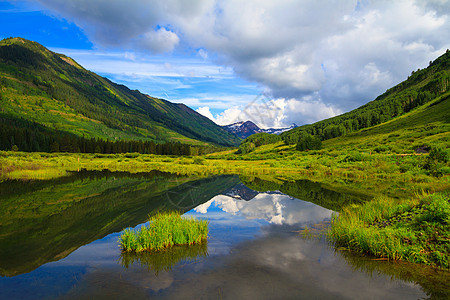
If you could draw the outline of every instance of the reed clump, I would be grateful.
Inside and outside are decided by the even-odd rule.
[[[450,193],[441,192],[415,199],[399,201],[385,197],[379,197],[361,206],[350,206],[343,209],[338,216],[334,216],[328,235],[337,246],[391,260],[401,260],[437,266],[446,269],[450,269],[450,245],[449,241],[450,231]]]
[[[162,212],[150,217],[148,226],[143,226],[139,229],[125,229],[119,239],[120,246],[124,252],[159,251],[177,245],[190,245],[200,243],[207,239],[209,222],[206,220],[198,220],[192,217],[182,217],[180,213],[176,212]]]

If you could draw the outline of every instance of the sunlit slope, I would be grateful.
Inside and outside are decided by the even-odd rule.
[[[324,147],[339,150],[345,150],[358,149],[370,151],[404,153],[411,152],[420,147],[440,146],[445,148],[449,146],[450,130],[450,93],[447,93],[433,101],[397,118],[379,125],[348,134],[344,136],[324,141]]]
[[[345,135],[349,133],[380,124],[396,118],[416,109],[446,94],[450,89],[450,53],[447,49],[447,52],[429,64],[427,68],[421,70],[413,71],[407,80],[389,89],[384,93],[375,99],[360,107],[344,114],[308,125],[301,126],[286,132],[281,135],[284,141],[293,144],[297,142],[301,132],[306,132],[312,135],[318,136],[323,140]],[[432,117],[430,113],[430,115],[423,116],[427,118]]]
[[[64,55],[55,53],[36,43],[20,38],[11,38],[0,41],[0,117],[19,118],[38,123],[52,130],[64,131],[88,138],[99,138],[113,140],[146,140],[159,142],[176,141],[193,144],[205,142],[228,146],[237,144],[239,139],[208,119],[182,104],[177,104],[161,99],[154,98],[113,82],[85,69],[72,59]]]
[[[323,141],[322,145],[322,149],[313,153],[320,153],[334,151],[346,152],[357,151],[371,153],[413,153],[419,148],[426,148],[437,147],[447,148],[450,144],[450,91],[432,101],[405,114],[390,121],[341,136]],[[281,141],[280,142],[261,146],[257,148],[249,154],[243,156],[243,158],[262,159],[277,157],[272,155],[276,154],[301,153],[295,149],[295,144],[288,145]]]

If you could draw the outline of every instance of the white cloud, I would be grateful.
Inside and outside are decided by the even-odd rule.
[[[208,55],[207,51],[203,50],[205,49],[201,49],[199,50],[198,50],[197,54],[205,60],[208,59]]]
[[[305,97],[301,100],[280,98],[278,99],[264,99],[250,103],[244,109],[236,106],[227,109],[220,113],[213,116],[209,107],[205,106],[196,110],[219,125],[226,125],[241,121],[245,121],[249,120],[253,122],[261,128],[280,128],[287,127],[294,123],[306,124],[335,116],[344,112],[337,108],[325,104],[319,100],[313,100],[312,97]]]
[[[151,31],[147,32],[138,38],[138,44],[142,49],[147,50],[153,53],[157,53],[172,52],[174,48],[178,45],[179,41],[178,36],[174,32],[166,30],[165,28],[161,28],[155,31]]]
[[[209,107],[199,107],[196,111],[206,117],[210,119],[211,120],[215,121],[215,119],[211,112],[210,111]]]
[[[449,13],[450,1],[442,0],[420,1],[369,1],[249,0],[245,1],[231,0],[198,0],[194,1],[168,0],[157,0],[150,2],[142,0],[119,1],[101,0],[39,0],[51,13],[75,22],[97,46],[122,48],[157,53],[174,51],[180,53],[193,52],[204,60],[210,60],[235,72],[238,76],[260,84],[274,99],[290,99],[276,102],[294,108],[298,113],[297,123],[323,116],[328,116],[360,106],[406,78],[412,70],[423,67],[450,48]],[[259,123],[278,125],[289,123],[294,115],[289,109],[276,109],[273,120]],[[197,65],[189,70],[183,70],[182,74],[198,76]],[[231,102],[228,107],[236,106],[243,110],[243,105]],[[147,65],[142,65],[142,72],[147,72]],[[303,108],[311,109],[307,113]]]
[[[245,121],[248,119],[242,118],[242,111],[237,107],[235,106],[230,108],[226,109],[221,113],[217,114],[214,117],[212,114],[209,107],[201,107],[196,110],[196,111],[205,116],[219,125],[227,125],[240,121]]]
[[[132,60],[132,61],[136,60],[136,57],[134,53],[130,52],[125,52],[124,57],[125,59]]]
[[[51,48],[51,50],[59,53],[63,53],[72,57],[83,66],[88,66],[96,72],[110,74],[117,74],[127,75],[131,77],[142,76],[165,77],[191,77],[206,78],[210,80],[217,78],[230,78],[232,75],[232,70],[228,68],[216,65],[197,57],[172,57],[168,63],[167,57],[159,55],[147,56],[140,56],[133,52],[125,51],[109,51],[109,52],[98,50],[80,50],[57,48]]]

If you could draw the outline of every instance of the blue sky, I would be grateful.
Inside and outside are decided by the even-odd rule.
[[[246,0],[194,0],[190,1],[174,0],[66,0],[8,1],[0,0],[0,38],[19,36],[38,42],[54,51],[71,56],[86,68],[112,80],[156,97],[184,103],[220,124],[251,120],[263,127],[279,127],[309,123],[336,115],[365,104],[389,88],[407,78],[411,71],[423,67],[450,48],[449,15],[450,2],[446,0],[414,1],[368,1]]]
[[[186,48],[179,53],[161,54],[136,53],[131,49],[116,47],[109,48],[95,45],[78,26],[64,18],[51,15],[38,5],[25,2],[16,2],[0,1],[0,39],[19,36],[31,40],[36,41],[56,52],[65,54],[73,58],[86,68],[112,80],[156,97],[164,98],[173,102],[182,102],[194,109],[207,106],[211,107],[210,112],[217,115],[229,107],[230,103],[244,105],[256,98],[261,91],[257,83],[251,83],[234,75],[232,69],[211,63],[198,54],[198,50]]]

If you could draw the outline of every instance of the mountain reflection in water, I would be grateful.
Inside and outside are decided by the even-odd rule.
[[[234,215],[241,215],[248,219],[259,219],[264,220],[271,224],[283,225],[313,224],[318,223],[331,218],[332,211],[321,207],[309,202],[302,201],[280,193],[259,193],[251,200],[247,201],[227,195],[220,195],[216,196],[207,202],[196,207],[194,211],[199,213],[206,214],[208,210],[211,206],[215,206],[227,213]]]
[[[429,270],[421,273],[410,267],[404,267],[405,272],[396,273],[398,265],[382,261],[382,266],[371,259],[337,251],[324,239],[304,239],[297,232],[307,226],[329,220],[334,210],[344,203],[359,202],[357,195],[344,195],[315,183],[303,181],[273,185],[271,189],[262,188],[270,183],[258,181],[249,188],[234,177],[221,177],[182,181],[173,177],[163,178],[157,174],[158,182],[152,178],[122,178],[125,187],[140,186],[140,191],[134,188],[121,189],[116,181],[104,180],[94,184],[114,184],[114,189],[109,188],[102,194],[79,202],[91,204],[88,208],[108,202],[108,196],[117,191],[116,206],[111,206],[111,218],[104,213],[103,205],[98,210],[98,216],[104,216],[103,227],[124,214],[129,217],[114,226],[136,226],[136,221],[141,220],[150,212],[147,208],[162,208],[178,206],[189,210],[186,215],[210,220],[208,242],[192,247],[178,247],[158,253],[122,254],[117,241],[121,232],[114,232],[94,241],[82,246],[61,259],[43,265],[28,273],[9,277],[0,277],[0,299],[96,299],[100,298],[117,299],[215,299],[412,299],[449,296],[446,273],[422,266],[418,270]],[[77,206],[77,221],[82,225],[82,206]],[[289,195],[281,194],[280,190],[293,192]],[[70,186],[64,185],[63,189],[71,193]],[[36,196],[43,192],[26,191]],[[74,188],[86,183],[76,181]],[[3,244],[4,248],[11,252],[13,248]],[[0,269],[11,264],[1,262]],[[272,192],[256,192],[256,188]],[[307,201],[296,199],[303,195]],[[65,238],[74,235],[67,231]],[[326,208],[313,203],[326,204]]]
[[[415,299],[424,297],[425,293],[419,285],[406,281],[394,279],[387,275],[380,274],[371,274],[358,270],[323,240],[302,238],[291,230],[301,228],[310,223],[314,223],[329,219],[332,212],[319,206],[278,193],[260,193],[249,200],[244,200],[236,195],[219,195],[191,210],[187,215],[205,217],[210,220],[210,234],[208,244],[208,257],[202,256],[193,263],[189,262],[189,257],[184,258],[182,263],[171,264],[170,268],[159,268],[157,273],[148,270],[152,263],[135,263],[125,268],[104,269],[99,268],[86,275],[82,282],[69,292],[68,298],[94,298],[99,296],[99,283],[102,288],[102,296],[111,297],[128,294],[138,298],[186,299],[360,299],[368,297],[372,299]]]

